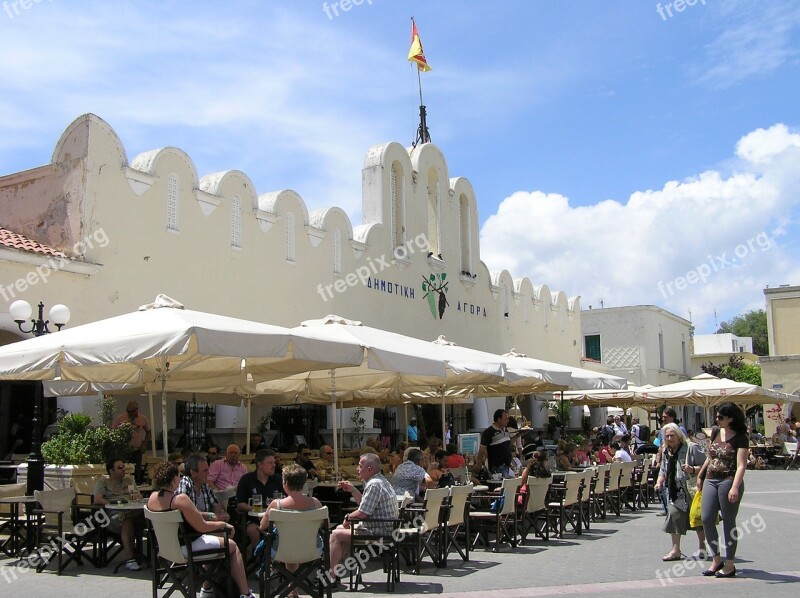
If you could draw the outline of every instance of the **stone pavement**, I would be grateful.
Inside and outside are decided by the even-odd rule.
[[[630,513],[595,524],[581,536],[566,534],[563,540],[553,539],[546,544],[538,540],[511,553],[507,547],[499,554],[479,550],[472,552],[470,562],[465,563],[451,555],[448,568],[437,570],[426,560],[419,577],[403,570],[395,595],[437,594],[442,597],[504,598],[593,594],[634,594],[647,593],[648,597],[702,595],[706,597],[741,595],[796,596],[800,587],[793,585],[800,581],[800,471],[748,471],[745,480],[745,492],[738,522],[743,531],[737,558],[738,578],[725,580],[701,577],[701,566],[691,561],[664,563],[659,558],[669,550],[669,536],[661,531],[663,518],[655,516],[656,508]],[[151,591],[149,570],[133,573],[124,569],[117,575],[112,574],[112,567],[97,569],[88,564],[81,568],[70,565],[60,578],[50,571],[19,573],[16,580],[10,582],[12,561],[0,559],[0,596],[55,596],[66,598],[121,595],[128,598],[149,596]],[[368,587],[358,594],[384,595],[383,573],[373,567],[366,577]],[[682,549],[689,554],[697,548],[696,536],[691,532],[684,539]]]

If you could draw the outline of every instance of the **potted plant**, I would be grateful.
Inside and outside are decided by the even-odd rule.
[[[65,416],[58,424],[59,433],[50,440],[41,444],[41,450],[45,463],[45,489],[65,488],[73,484],[72,480],[77,478],[92,477],[105,474],[105,462],[110,458],[128,460],[130,453],[130,442],[133,430],[129,424],[124,424],[118,428],[113,429],[103,426],[93,427],[91,415],[84,413],[73,413]],[[22,464],[19,470],[20,477],[28,478],[26,464]]]

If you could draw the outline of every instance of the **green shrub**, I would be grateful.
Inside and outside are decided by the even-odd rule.
[[[80,465],[94,463],[104,463],[109,459],[121,459],[126,462],[131,454],[129,445],[134,429],[127,423],[113,430],[107,427],[89,427],[92,419],[88,414],[80,413],[66,416],[59,424],[60,433],[49,441],[42,444],[41,451],[46,463],[57,465]]]

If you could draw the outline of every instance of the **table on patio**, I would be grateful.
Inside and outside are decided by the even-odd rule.
[[[32,519],[28,518],[23,522],[20,521],[20,505],[26,505],[26,510],[30,510],[31,506],[37,502],[33,496],[19,496],[17,497],[6,497],[0,498],[0,504],[7,504],[11,506],[11,512],[9,520],[4,524],[3,528],[8,530],[9,536],[0,546],[0,551],[13,558],[19,557],[23,556],[26,549],[30,549],[33,538]]]
[[[138,499],[140,500],[113,501],[102,507],[108,511],[115,511],[123,513],[130,513],[138,511],[144,522],[143,515],[143,510],[147,503],[146,499]],[[136,559],[139,564],[148,567],[150,563],[150,556],[149,551],[153,548],[148,545],[147,553],[144,552],[142,544],[143,533],[134,533],[134,537],[136,548]],[[105,549],[105,538],[103,541],[102,564],[107,565],[122,550],[120,541],[120,548],[109,557]],[[116,574],[125,563],[123,559],[112,571]],[[137,522],[134,522],[134,526],[137,527]]]

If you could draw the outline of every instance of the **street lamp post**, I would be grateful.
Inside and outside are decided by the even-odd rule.
[[[62,304],[54,305],[49,312],[49,319],[45,320],[43,316],[44,310],[44,303],[38,302],[38,317],[30,320],[32,327],[28,330],[24,330],[23,325],[31,316],[32,308],[30,304],[22,299],[12,303],[9,307],[9,313],[11,317],[17,324],[21,332],[32,334],[37,337],[54,332],[49,329],[50,322],[59,330],[69,321],[71,313],[68,307]],[[42,394],[42,383],[37,383],[35,392],[34,411],[32,420],[31,449],[27,459],[28,470],[27,475],[27,494],[32,495],[35,490],[44,490],[44,462],[41,452],[41,431],[40,427]]]

